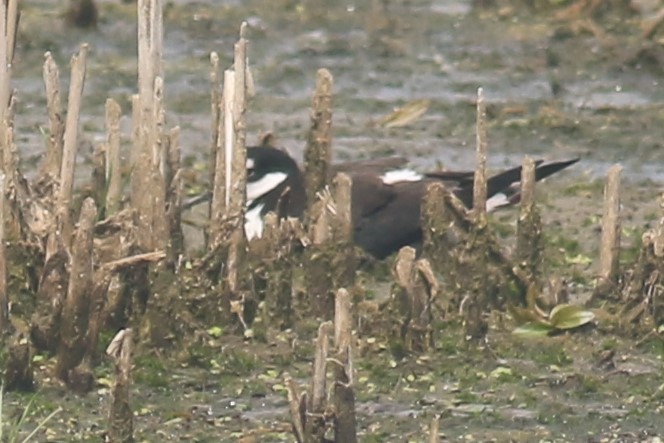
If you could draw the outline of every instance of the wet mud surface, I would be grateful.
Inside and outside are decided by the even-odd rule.
[[[249,21],[249,58],[257,91],[249,106],[248,142],[257,142],[261,133],[270,132],[294,155],[300,159],[309,123],[309,106],[317,68],[329,68],[335,79],[333,150],[338,160],[394,155],[407,156],[415,168],[472,168],[475,142],[475,99],[478,86],[485,89],[489,118],[489,166],[496,170],[520,162],[524,155],[549,159],[581,157],[579,165],[538,187],[550,260],[546,272],[570,280],[572,296],[583,300],[592,290],[600,233],[602,178],[610,164],[623,164],[623,262],[634,258],[643,230],[654,226],[661,215],[656,200],[662,189],[664,154],[664,89],[661,84],[664,62],[660,46],[642,37],[639,25],[649,12],[609,3],[591,23],[583,15],[557,19],[556,10],[534,11],[518,3],[481,9],[464,2],[393,1],[389,2],[264,1],[230,2],[176,0],[166,5],[164,59],[167,123],[182,126],[181,140],[190,170],[188,179],[192,194],[205,186],[210,138],[209,52],[218,51],[224,67],[230,63],[240,21]],[[510,335],[514,326],[506,316],[494,312],[486,344],[467,344],[457,323],[441,320],[435,353],[396,358],[382,337],[360,337],[356,367],[360,441],[424,441],[431,418],[440,414],[441,441],[593,441],[628,442],[651,441],[663,431],[664,348],[657,333],[649,339],[615,330],[614,320],[604,318],[599,310],[597,327],[532,341]],[[312,332],[281,332],[263,343],[248,343],[235,336],[212,337],[197,358],[163,358],[156,349],[136,358],[134,398],[136,441],[291,441],[283,371],[304,381],[310,368]],[[130,101],[136,85],[136,6],[116,1],[100,1],[100,23],[96,31],[69,29],[60,17],[61,1],[25,0],[12,82],[19,96],[16,121],[17,143],[25,170],[32,171],[44,150],[43,128],[48,128],[41,74],[43,53],[51,50],[61,69],[61,81],[68,84],[68,59],[82,41],[91,44],[81,123],[83,148],[77,173],[81,184],[89,177],[92,148],[104,139],[104,101],[110,96],[122,104],[124,140],[130,146]],[[100,379],[96,391],[83,397],[67,393],[52,380],[44,379],[29,421],[35,423],[59,405],[65,409],[47,426],[38,441],[100,441],[106,421],[110,367],[106,363],[97,369]],[[427,113],[408,127],[385,129],[374,124],[384,115],[414,99],[431,99]],[[510,209],[494,216],[509,248],[517,214]],[[5,399],[7,411],[25,404],[31,396],[9,393]],[[385,295],[384,283],[369,290]]]

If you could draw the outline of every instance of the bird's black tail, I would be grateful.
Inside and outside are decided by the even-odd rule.
[[[501,199],[495,201],[489,209],[518,203],[520,199],[520,186],[522,166],[518,166],[497,174],[491,177],[487,180],[487,199],[500,195]],[[535,180],[539,181],[578,162],[580,158],[575,158],[569,160],[549,162],[545,163],[541,160],[536,161]],[[464,203],[469,209],[473,204],[473,173],[464,178],[459,183],[459,191],[455,193]]]

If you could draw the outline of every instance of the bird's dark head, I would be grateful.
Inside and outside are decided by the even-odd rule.
[[[297,164],[285,151],[270,147],[261,146],[247,148],[247,158],[246,162],[247,170],[247,205],[251,206],[253,202],[257,201],[267,194],[281,189],[288,185],[293,179],[301,174]]]
[[[268,146],[260,146],[258,147],[248,147],[246,164],[247,170],[247,223],[254,219],[257,221],[254,225],[261,224],[260,228],[252,230],[245,224],[250,239],[253,235],[248,232],[255,232],[255,236],[260,236],[262,229],[262,218],[268,211],[275,211],[279,217],[293,216],[298,218],[304,210],[306,199],[302,174],[296,162],[284,151]]]

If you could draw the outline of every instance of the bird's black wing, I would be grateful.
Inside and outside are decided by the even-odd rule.
[[[418,243],[421,239],[420,216],[420,208],[425,186],[423,182],[403,182],[387,185],[379,181],[361,180],[355,181],[353,185],[353,200],[354,212],[357,217],[354,221],[354,242],[379,259],[384,258],[404,246]],[[382,196],[378,199],[368,197],[376,195]]]

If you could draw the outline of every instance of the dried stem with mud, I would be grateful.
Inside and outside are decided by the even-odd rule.
[[[544,248],[542,236],[542,228],[541,217],[535,201],[535,163],[532,158],[526,157],[523,162],[521,177],[521,197],[519,217],[517,223],[517,234],[515,260],[519,265],[530,282],[540,288],[542,283],[542,263]]]
[[[610,169],[607,175],[607,179],[604,190],[604,210],[601,229],[602,233],[601,238],[600,249],[599,278],[596,285],[595,295],[601,294],[606,295],[614,291],[618,282],[619,270],[620,237],[621,229],[621,218],[620,207],[621,203],[620,194],[620,175],[623,168],[619,165],[614,165]]]
[[[108,436],[110,441],[114,443],[133,443],[133,413],[130,404],[129,394],[131,386],[131,375],[133,344],[133,330],[130,328],[119,331],[107,348],[106,353],[114,360],[114,374],[115,376],[111,392],[112,397],[109,418]]]
[[[120,125],[121,109],[119,104],[115,100],[108,98],[105,106],[106,122],[106,129],[107,133],[105,147],[105,174],[106,188],[105,203],[104,207],[106,216],[110,216],[118,212],[120,208],[122,193],[122,170],[120,148]]]
[[[141,251],[146,252],[166,249],[169,234],[165,215],[165,184],[162,172],[165,159],[162,143],[163,109],[162,105],[163,89],[162,51],[163,41],[162,5],[160,0],[139,0],[138,5],[138,97],[132,100],[134,132],[134,145],[132,150],[131,205],[137,212],[138,241]]]
[[[318,334],[315,344],[315,352],[312,367],[312,375],[308,390],[301,394],[297,385],[287,373],[285,377],[294,435],[299,443],[310,443],[326,441],[325,435],[329,422],[333,422],[335,442],[353,443],[357,441],[355,407],[352,320],[350,293],[342,288],[337,291],[335,298],[335,312],[334,323],[328,321],[321,324],[318,329]],[[328,364],[332,364],[334,379],[330,398],[328,398],[326,373]],[[331,334],[334,334],[334,357],[330,358],[329,342]]]
[[[394,284],[393,283],[390,311],[392,318],[396,319],[395,326],[391,332],[395,343],[401,343],[401,348],[407,351],[418,352],[424,352],[433,348],[434,344],[433,324],[434,318],[434,305],[436,304],[440,286],[429,261],[425,258],[416,260],[416,252],[414,248],[406,246],[399,251],[393,270]]]
[[[88,330],[90,321],[91,293],[93,278],[93,229],[97,214],[97,209],[94,202],[91,198],[87,198],[83,203],[79,220],[79,224],[72,245],[68,288],[62,311],[60,337],[57,353],[56,373],[59,378],[69,384],[78,384],[78,380],[72,379],[72,370],[80,364],[87,348]]]
[[[476,148],[476,166],[474,175],[472,220],[469,243],[466,248],[468,255],[465,259],[465,265],[467,270],[473,277],[462,304],[464,316],[464,326],[467,337],[480,338],[486,334],[488,327],[484,316],[487,305],[489,253],[489,246],[487,240],[489,230],[486,210],[487,192],[486,165],[487,156],[486,107],[483,90],[479,87],[477,99]]]

